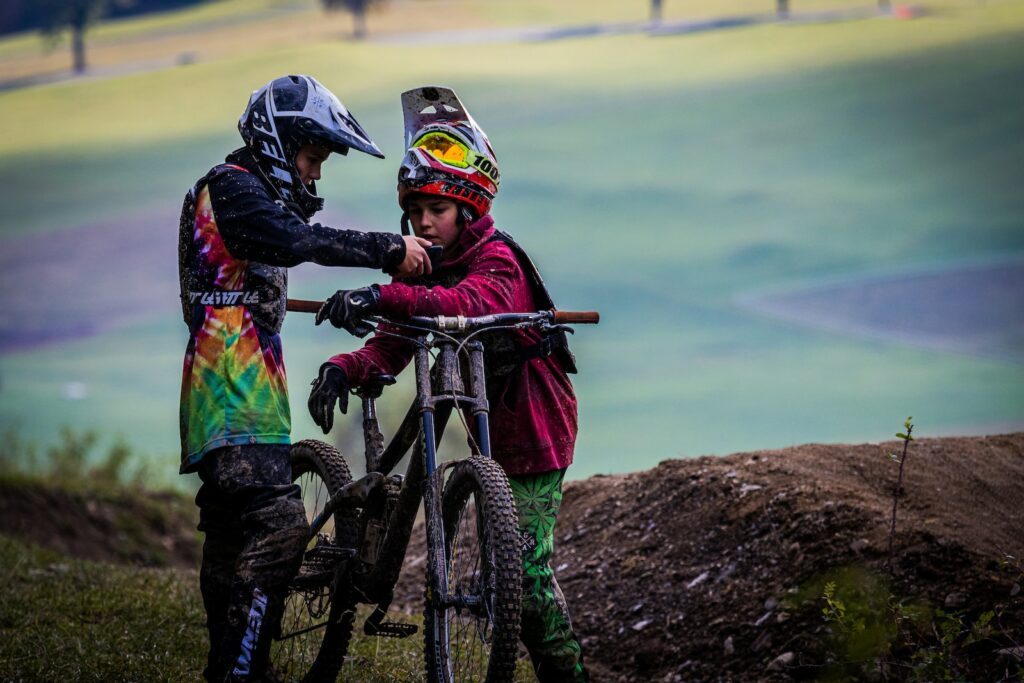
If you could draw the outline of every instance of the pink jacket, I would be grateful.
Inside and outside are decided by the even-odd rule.
[[[489,387],[492,456],[511,475],[542,473],[567,467],[572,461],[577,429],[577,404],[570,380],[554,355],[528,360],[515,368],[503,381],[503,386]],[[466,275],[452,287],[412,285],[397,281],[381,286],[380,313],[393,317],[449,315],[477,316],[495,313],[530,312],[537,309],[527,280],[510,248],[498,240],[489,240],[494,233],[493,218],[485,216],[464,230],[457,244],[446,256],[437,270],[440,275],[447,269],[466,270]],[[342,368],[351,385],[358,385],[374,374],[398,374],[408,365],[413,355],[412,345],[385,335],[375,335],[358,351],[332,357],[329,361]],[[541,338],[534,330],[515,331],[519,345],[529,346]]]

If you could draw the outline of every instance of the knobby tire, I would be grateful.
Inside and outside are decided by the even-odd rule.
[[[453,465],[442,495],[441,512],[445,538],[449,591],[479,597],[481,601],[476,609],[447,607],[437,604],[436,597],[428,588],[425,614],[425,651],[429,683],[504,683],[513,681],[520,625],[521,565],[515,507],[506,475],[499,465],[489,458],[473,456]]]
[[[271,678],[274,682],[332,683],[336,680],[349,645],[355,613],[355,601],[352,596],[346,561],[333,562],[323,553],[336,549],[355,548],[358,541],[358,521],[352,512],[334,514],[333,529],[330,521],[315,540],[310,541],[299,574],[289,587],[280,632],[271,649]],[[316,440],[304,440],[291,447],[292,481],[300,485],[309,521],[313,520],[330,497],[352,480],[349,468],[335,447]],[[314,626],[320,627],[300,635],[287,636]]]

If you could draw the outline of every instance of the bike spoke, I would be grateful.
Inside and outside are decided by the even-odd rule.
[[[284,656],[274,657],[279,663],[275,673],[284,681],[299,680],[316,658],[322,632],[327,625],[330,607],[330,577],[328,572],[325,585],[315,586],[319,581],[313,580],[314,587],[294,591],[287,596],[280,632],[274,645]],[[303,493],[303,501],[308,520],[315,518],[323,509],[330,497],[326,482],[314,473],[304,473],[296,481]],[[317,548],[334,545],[332,519],[317,537],[311,539],[307,547],[306,559],[296,580],[306,579],[309,584],[309,575],[318,571],[329,572],[329,567],[319,567]]]
[[[449,563],[449,593],[455,604],[446,611],[445,623],[449,631],[451,651],[450,666],[454,680],[484,680],[490,651],[492,610],[490,602],[494,592],[489,584],[491,572],[487,571],[482,559],[487,549],[482,549],[483,531],[476,508],[477,502],[475,496],[470,496],[457,521],[451,544]]]

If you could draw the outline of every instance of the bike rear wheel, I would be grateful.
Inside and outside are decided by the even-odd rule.
[[[514,501],[504,471],[492,459],[474,456],[454,464],[444,489],[441,503],[446,552],[446,574],[450,604],[442,604],[438,595],[428,588],[425,615],[425,652],[429,683],[462,683],[471,681],[497,683],[513,681],[520,624],[521,566]]]
[[[299,573],[289,586],[279,633],[272,643],[270,658],[271,680],[281,682],[301,681],[305,683],[332,682],[336,680],[347,651],[353,625],[355,601],[351,594],[347,559],[357,548],[357,518],[352,512],[336,514],[307,546]],[[333,446],[314,440],[304,440],[291,447],[292,480],[300,486],[309,522],[320,513],[331,496],[351,481],[351,474],[342,456]]]

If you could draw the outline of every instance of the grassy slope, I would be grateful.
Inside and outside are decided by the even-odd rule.
[[[7,680],[162,680],[175,681],[196,680],[193,672],[201,670],[204,615],[196,586],[198,576],[173,570],[142,570],[71,560],[0,536],[0,580],[5,587],[0,612],[0,678]]]
[[[0,535],[0,585],[5,586],[0,603],[0,680],[106,681],[117,680],[184,682],[197,680],[206,658],[205,618],[196,572],[167,569],[141,569],[71,559]],[[366,683],[411,683],[422,679],[422,638],[398,640],[365,637],[358,628],[339,681]],[[519,664],[516,681],[536,680],[525,661]]]
[[[337,164],[323,187],[331,206],[354,210],[362,225],[393,225],[393,167],[401,123],[394,93],[426,80],[453,84],[485,124],[501,153],[505,183],[495,216],[531,246],[564,307],[601,308],[605,323],[579,335],[583,429],[576,475],[646,466],[621,456],[636,451],[664,456],[784,445],[807,440],[853,440],[883,436],[894,419],[913,412],[925,433],[993,428],[1024,416],[1020,366],[842,339],[751,317],[731,304],[737,293],[819,277],[1022,251],[1019,223],[1022,92],[1009,85],[1024,79],[1024,13],[1016,2],[957,6],[915,23],[879,20],[820,26],[773,26],[684,37],[622,37],[532,45],[469,47],[474,59],[453,61],[444,49],[317,43],[125,78],[0,94],[0,124],[16,133],[0,143],[0,186],[5,196],[4,236],[51,230],[143,208],[155,200],[172,204],[196,173],[235,141],[230,125],[246,88],[287,69],[323,74],[390,154],[383,165],[359,158]],[[176,320],[155,320],[104,337],[2,359],[4,424],[19,423],[34,437],[51,428],[36,416],[59,413],[64,421],[122,431],[151,451],[173,452],[178,367],[184,336]],[[298,437],[315,433],[304,413],[303,386],[322,356],[353,345],[294,316],[285,326]],[[300,269],[293,294],[313,296],[362,278]],[[58,402],[60,384],[70,378],[87,382],[93,392],[90,402]],[[68,101],[76,103],[74,118],[54,119]]]

